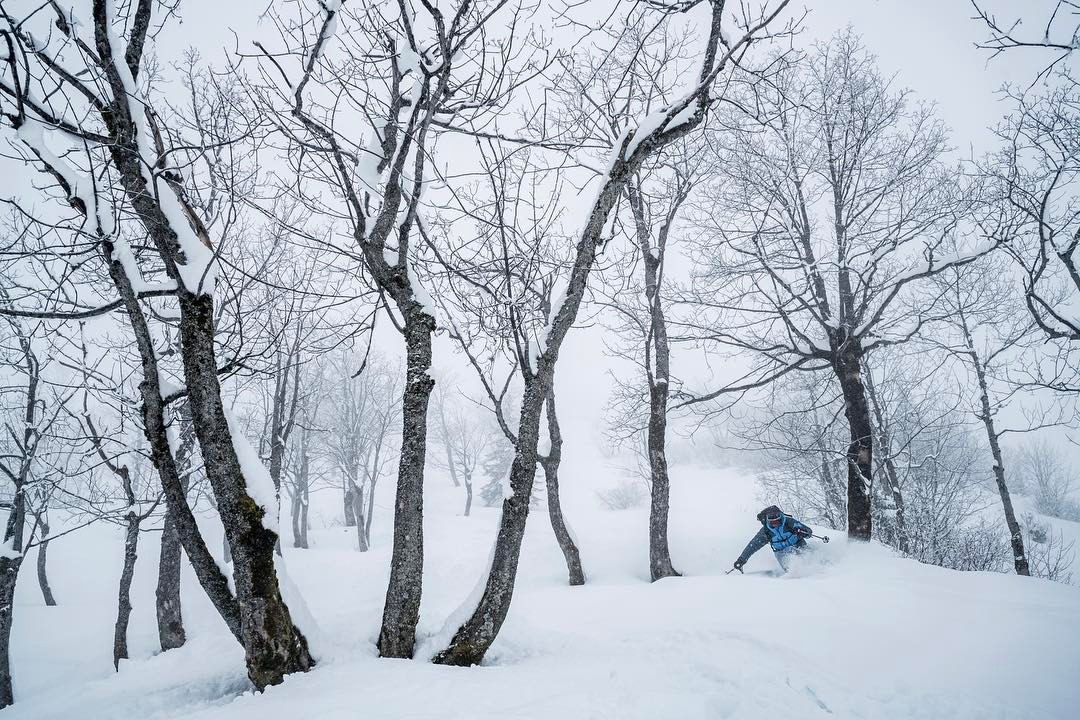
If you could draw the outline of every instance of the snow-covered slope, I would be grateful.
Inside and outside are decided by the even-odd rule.
[[[651,584],[646,581],[646,511],[601,511],[591,489],[601,471],[577,478],[569,470],[563,480],[568,514],[576,530],[589,580],[585,588],[566,587],[562,562],[543,511],[531,516],[519,585],[509,619],[484,668],[439,668],[422,661],[378,660],[373,650],[387,574],[389,520],[377,515],[376,550],[359,555],[344,527],[316,531],[311,551],[286,551],[289,568],[320,628],[311,640],[321,662],[317,669],[258,695],[248,694],[241,653],[188,576],[184,577],[188,646],[154,656],[153,591],[156,536],[145,536],[136,578],[131,640],[133,659],[111,672],[111,627],[121,539],[118,529],[97,526],[65,537],[50,547],[52,579],[61,607],[43,607],[29,562],[20,581],[13,639],[17,703],[0,717],[42,720],[78,718],[249,720],[365,718],[680,718],[1072,718],[1080,704],[1080,588],[981,572],[964,574],[899,559],[880,546],[847,546],[838,532],[807,564],[784,578],[770,575],[775,563],[767,549],[753,558],[745,575],[723,574],[755,529],[753,487],[740,472],[679,467],[674,473],[672,546],[676,565],[686,576]],[[480,508],[473,518],[458,517],[458,492],[434,478],[429,482],[426,580],[421,622],[421,652],[430,654],[445,620],[473,588],[488,554],[498,513]]]

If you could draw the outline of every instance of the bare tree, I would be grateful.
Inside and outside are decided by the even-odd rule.
[[[235,214],[211,211],[203,196],[192,190],[199,173],[219,172],[206,149],[232,145],[240,132],[235,123],[203,124],[204,131],[220,133],[211,146],[187,135],[183,122],[162,123],[150,73],[140,73],[156,4],[148,0],[125,4],[107,0],[93,0],[88,19],[53,4],[22,13],[0,9],[1,34],[9,50],[0,83],[4,122],[15,130],[21,154],[60,188],[56,209],[70,208],[78,219],[67,223],[74,245],[63,247],[66,236],[49,235],[55,255],[80,258],[99,287],[106,281],[118,297],[89,308],[60,312],[62,318],[102,314],[123,307],[141,358],[143,425],[169,506],[203,586],[245,648],[249,677],[258,688],[281,682],[285,674],[313,666],[305,638],[295,626],[279,590],[272,554],[277,535],[270,521],[262,469],[251,462],[249,445],[230,427],[221,398],[214,293],[219,257],[232,233]],[[197,531],[167,439],[169,388],[162,388],[162,365],[144,301],[165,296],[179,311],[177,322],[183,385],[177,392],[187,396],[204,465],[233,553],[235,599]],[[61,153],[52,152],[50,142],[66,146]],[[149,243],[133,245],[134,237],[146,237]],[[236,168],[238,157],[223,164]],[[55,30],[39,32],[46,23]]]
[[[1023,300],[1030,315],[1047,340],[1047,348],[1057,350],[1053,360],[1036,364],[1026,370],[1027,384],[1074,396],[1080,387],[1080,369],[1074,347],[1080,340],[1080,319],[1075,310],[1080,293],[1080,204],[1077,200],[1077,183],[1080,178],[1080,141],[1075,130],[1080,122],[1080,87],[1071,81],[1037,96],[1009,91],[1015,109],[996,130],[1002,148],[984,163],[983,171],[993,180],[1004,214],[1011,214],[1013,240],[1006,247],[1019,268],[1024,291]]]
[[[556,294],[545,312],[518,316],[515,302],[507,303],[500,298],[528,298],[527,284],[536,277],[532,272],[517,274],[519,265],[530,266],[528,259],[515,256],[509,270],[505,261],[493,271],[495,276],[486,289],[477,290],[488,299],[484,306],[497,313],[512,331],[514,360],[525,384],[516,438],[516,453],[510,473],[511,497],[504,500],[500,527],[484,591],[475,610],[455,634],[448,647],[433,658],[437,664],[470,665],[480,662],[498,633],[509,610],[538,459],[539,428],[542,410],[553,383],[555,367],[563,341],[577,318],[598,253],[610,234],[607,228],[613,209],[636,171],[664,147],[691,132],[703,119],[710,102],[713,84],[732,58],[742,55],[751,39],[756,39],[787,5],[782,1],[765,8],[760,15],[744,18],[744,33],[736,40],[726,40],[721,28],[726,3],[716,0],[710,4],[711,18],[700,70],[695,75],[689,91],[671,104],[651,112],[636,123],[627,121],[609,151],[606,168],[599,178],[599,186],[571,258],[565,278],[565,294]],[[495,227],[512,231],[508,223],[498,222]],[[503,288],[502,293],[492,293],[491,288]]]
[[[297,191],[298,198],[341,223],[355,248],[334,247],[350,258],[358,255],[382,297],[393,301],[397,315],[386,304],[386,310],[405,342],[407,373],[402,401],[402,437],[396,497],[393,560],[378,644],[382,656],[411,657],[420,602],[423,568],[422,490],[427,438],[427,411],[433,381],[428,373],[432,362],[433,306],[414,269],[423,190],[431,179],[432,154],[439,135],[479,128],[502,108],[527,73],[536,71],[528,58],[519,58],[518,37],[495,38],[488,28],[503,17],[519,21],[526,11],[503,0],[463,1],[447,12],[428,5],[415,9],[403,2],[354,10],[335,2],[323,2],[313,13],[278,23],[285,50],[270,52],[260,45],[261,86],[253,89],[263,104],[276,110],[277,125],[299,176],[309,183],[327,185],[342,203],[329,207],[307,189]],[[343,22],[349,31],[337,33]]]
[[[983,426],[992,459],[993,471],[1009,534],[1015,570],[1018,575],[1031,575],[1025,550],[1023,533],[1012,503],[1001,440],[1006,434],[1029,431],[1061,422],[1060,412],[1039,413],[1039,419],[1022,427],[1003,427],[1002,411],[1016,400],[1021,386],[1002,381],[1004,368],[1011,362],[1024,361],[1022,353],[1031,342],[1035,325],[1031,318],[1014,312],[1015,304],[1011,303],[1006,271],[1002,263],[990,260],[951,269],[936,279],[942,290],[940,298],[950,333],[936,343],[963,362],[973,377],[976,399],[975,416]]]
[[[41,322],[29,324],[4,317],[5,332],[0,333],[0,437],[0,478],[8,511],[0,552],[0,709],[14,704],[10,650],[10,639],[15,604],[14,595],[19,572],[27,550],[33,545],[37,524],[27,528],[28,514],[31,518],[36,511],[30,501],[34,490],[43,486],[46,478],[42,478],[44,446],[65,402],[65,397],[50,396],[42,371],[48,360],[40,358],[42,336],[45,332]],[[0,299],[7,300],[6,288],[0,288]]]
[[[609,305],[614,311],[615,331],[627,339],[620,345],[610,348],[616,355],[635,364],[640,374],[632,384],[621,383],[616,402],[618,409],[616,417],[625,441],[636,444],[636,432],[644,419],[650,488],[649,563],[652,581],[679,574],[672,565],[667,537],[670,487],[667,454],[668,403],[672,392],[671,351],[666,306],[670,299],[665,283],[668,248],[680,211],[701,174],[696,162],[705,155],[693,148],[684,140],[666,154],[662,163],[638,173],[628,185],[627,194],[633,239],[630,256],[614,264],[611,272],[629,275],[613,282],[621,291],[614,294]],[[640,274],[640,280],[632,278],[635,272]]]
[[[990,236],[962,254],[944,252],[958,225],[970,222],[971,202],[958,168],[947,166],[945,130],[930,107],[918,105],[879,74],[870,55],[850,30],[817,47],[803,60],[779,69],[771,83],[749,83],[739,105],[710,136],[718,176],[706,195],[716,200],[701,206],[700,223],[705,233],[695,258],[692,316],[681,323],[680,333],[698,338],[707,347],[743,353],[751,359],[749,371],[715,391],[697,393],[679,405],[711,403],[758,388],[792,372],[831,371],[842,393],[849,434],[847,473],[847,521],[850,538],[869,541],[872,529],[873,421],[865,384],[865,358],[872,350],[909,341],[933,315],[933,308],[912,302],[912,291],[923,280],[953,266],[964,264],[995,248],[1000,239]]]

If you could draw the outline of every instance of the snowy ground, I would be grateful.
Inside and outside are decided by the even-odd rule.
[[[509,619],[484,668],[439,668],[422,661],[378,660],[373,650],[387,574],[389,521],[377,515],[376,550],[360,555],[344,527],[318,530],[309,551],[286,551],[289,568],[320,627],[308,633],[320,662],[317,669],[258,695],[249,693],[241,653],[188,575],[184,577],[188,646],[156,656],[153,593],[156,535],[145,535],[137,572],[130,646],[134,659],[111,671],[111,635],[122,540],[119,528],[93,527],[65,537],[50,548],[51,576],[60,607],[44,608],[33,574],[32,554],[21,576],[12,645],[17,704],[0,714],[0,720],[90,718],[236,720],[430,718],[789,718],[1075,718],[1080,701],[1080,588],[996,574],[958,573],[897,558],[879,546],[846,547],[839,533],[808,565],[783,578],[772,577],[772,554],[763,550],[747,566],[747,575],[723,575],[756,527],[754,489],[741,472],[678,467],[674,474],[672,546],[677,567],[687,575],[650,585],[646,580],[646,511],[608,512],[569,470],[564,478],[567,512],[579,539],[589,583],[582,588],[567,588],[560,556],[542,511],[531,516],[521,576]],[[458,516],[459,492],[434,477],[429,483],[421,654],[433,652],[443,623],[475,585],[493,538],[497,512],[480,508],[472,519]]]

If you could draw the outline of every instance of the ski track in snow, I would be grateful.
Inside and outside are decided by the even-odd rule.
[[[1080,588],[989,573],[958,573],[898,558],[882,546],[846,546],[842,533],[824,530],[835,539],[779,577],[767,548],[751,558],[746,574],[723,575],[756,528],[754,488],[740,472],[674,466],[671,540],[676,567],[686,576],[647,583],[647,510],[612,512],[599,509],[591,482],[614,481],[615,471],[564,465],[563,508],[576,527],[589,584],[576,589],[565,586],[565,567],[542,508],[530,516],[519,583],[509,618],[484,667],[465,669],[377,658],[374,647],[386,584],[391,528],[386,513],[375,517],[373,552],[357,553],[351,528],[314,529],[312,550],[286,550],[290,573],[321,629],[319,667],[258,695],[250,692],[240,651],[186,569],[182,586],[189,645],[157,655],[153,597],[158,536],[150,532],[141,538],[129,645],[134,659],[111,672],[111,634],[123,530],[102,525],[60,538],[50,545],[50,576],[61,606],[44,608],[33,574],[33,550],[19,581],[13,636],[16,702],[0,719],[225,720],[507,718],[713,719],[718,718],[1071,718],[1080,699]],[[478,508],[473,518],[458,517],[459,493],[434,473],[427,483],[425,586],[418,645],[426,648],[479,579],[496,531],[498,509]],[[204,523],[210,548],[220,548],[220,526]],[[312,510],[315,528],[336,510]],[[392,482],[379,499],[391,502]]]

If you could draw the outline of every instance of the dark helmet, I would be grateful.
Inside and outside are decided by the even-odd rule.
[[[765,523],[774,528],[779,527],[782,521],[783,513],[777,506],[773,505],[767,507],[757,514],[757,518],[759,522]]]

